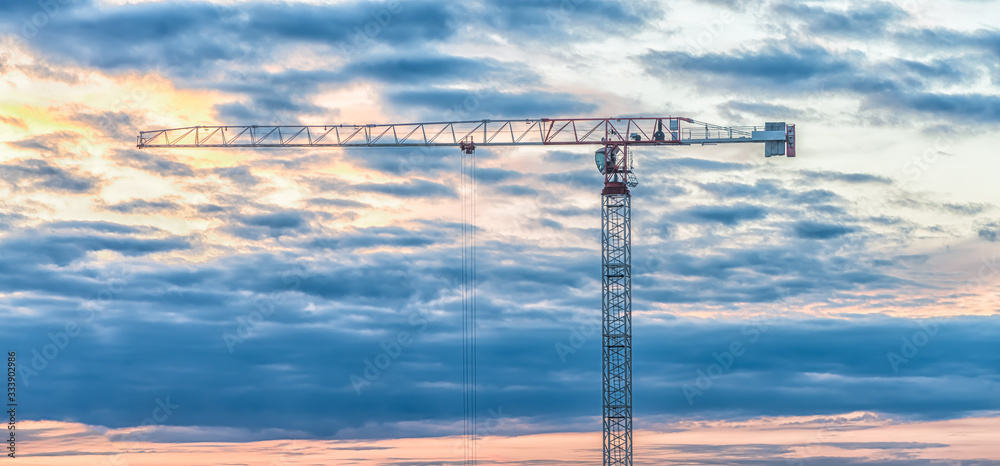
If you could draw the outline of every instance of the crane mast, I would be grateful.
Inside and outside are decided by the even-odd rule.
[[[632,422],[631,265],[631,194],[628,189],[638,184],[631,170],[628,146],[609,144],[595,153],[595,160],[605,179],[602,196],[602,346],[603,386],[603,448],[605,465],[632,465]]]
[[[138,148],[317,148],[451,146],[471,155],[477,146],[598,145],[594,160],[605,181],[602,191],[602,326],[603,466],[629,466],[633,465],[631,287],[631,188],[638,185],[631,160],[633,147],[668,145],[708,145],[734,143],[764,143],[764,157],[784,155],[795,158],[796,144],[795,126],[781,122],[767,123],[763,126],[719,126],[680,117],[639,117],[635,118],[597,118],[485,120],[421,123],[353,125],[287,125],[197,126],[140,132],[137,144]]]

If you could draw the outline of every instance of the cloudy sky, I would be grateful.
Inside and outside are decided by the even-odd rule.
[[[353,124],[498,118],[680,116],[721,124],[796,123],[799,137],[798,158],[764,158],[758,144],[636,150],[639,184],[633,191],[635,464],[1000,465],[1000,342],[1000,134],[1000,3],[974,0],[881,2],[518,0],[359,2],[21,0],[0,2],[0,350],[18,352],[19,460],[25,464],[455,464],[462,459],[461,159],[458,150],[135,150],[137,131],[203,124]],[[600,246],[600,185],[591,148],[508,147],[477,150],[480,462],[511,465],[600,464]],[[395,357],[377,374],[367,366],[388,350]],[[397,353],[392,346],[402,331],[411,338]]]

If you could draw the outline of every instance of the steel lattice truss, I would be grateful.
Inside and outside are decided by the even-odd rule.
[[[629,188],[637,185],[630,152],[636,146],[715,144],[726,143],[765,143],[765,157],[779,155],[796,156],[796,135],[794,125],[771,123],[756,127],[719,126],[679,117],[656,117],[652,118],[599,118],[491,120],[396,124],[301,126],[197,126],[141,132],[138,137],[138,148],[173,148],[370,147],[454,146],[469,154],[478,146],[549,145],[601,145],[594,158],[605,179],[602,201],[603,416],[603,449],[605,466],[632,466],[633,460],[632,416],[630,202]]]
[[[616,142],[628,145],[681,145],[758,142],[784,142],[788,140],[785,131],[767,130],[762,126],[719,126],[679,117],[653,117],[649,118],[605,118],[490,120],[423,123],[352,125],[197,126],[140,132],[137,144],[139,148],[169,147],[174,148],[208,147],[379,147],[438,146],[460,146],[464,143],[487,146],[518,145],[572,145]]]
[[[632,401],[631,330],[630,194],[626,191],[622,194],[606,193],[602,195],[602,214],[603,340],[603,381],[604,465],[632,465]]]

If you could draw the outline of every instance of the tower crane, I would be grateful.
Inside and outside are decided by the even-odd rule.
[[[603,389],[603,465],[608,466],[632,466],[633,460],[632,413],[631,258],[631,189],[637,185],[631,153],[634,147],[708,145],[738,143],[764,143],[764,157],[779,156],[795,157],[796,145],[795,126],[781,122],[767,123],[762,127],[719,126],[681,117],[626,117],[620,118],[576,118],[458,121],[404,124],[253,126],[196,126],[140,132],[138,139],[138,148],[305,148],[416,147],[453,146],[470,155],[480,146],[547,146],[580,145],[600,146],[595,153],[596,166],[605,179],[602,191],[602,342]]]

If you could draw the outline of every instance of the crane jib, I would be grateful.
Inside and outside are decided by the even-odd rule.
[[[535,145],[619,145],[624,146],[703,145],[739,143],[765,143],[765,156],[782,155],[795,156],[795,141],[794,126],[783,123],[767,123],[763,126],[721,126],[681,117],[631,117],[627,118],[593,118],[481,120],[419,123],[348,125],[287,125],[199,126],[142,131],[137,140],[137,148],[312,148],[329,147],[461,147],[467,151],[469,147]]]

